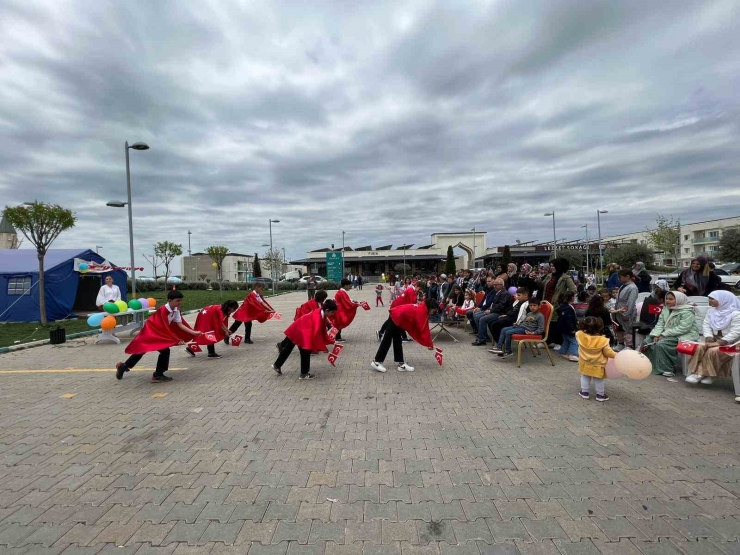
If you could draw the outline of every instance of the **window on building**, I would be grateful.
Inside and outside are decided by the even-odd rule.
[[[9,278],[7,294],[10,295],[29,295],[31,286],[31,276],[27,277],[15,277]]]
[[[709,233],[709,237],[712,238],[718,238],[719,236],[719,231],[712,231],[710,232]]]
[[[712,245],[709,247],[709,251],[712,252],[718,252],[719,248],[719,246],[717,245]]]
[[[684,253],[687,254],[691,251],[690,250],[689,248],[684,248]]]
[[[684,240],[687,241],[689,240],[689,235],[684,234],[686,235],[684,235]]]

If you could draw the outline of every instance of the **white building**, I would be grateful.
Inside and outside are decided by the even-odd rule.
[[[218,281],[218,274],[217,269],[213,267],[213,261],[207,253],[195,253],[190,256],[185,256],[181,257],[181,275],[186,276],[188,281],[196,281],[204,279],[208,279],[212,281]],[[222,264],[222,280],[230,282],[245,282],[252,277],[254,256],[229,252],[225,257]]]
[[[716,263],[739,262],[739,261],[727,261],[718,259],[719,252],[719,242],[725,230],[740,228],[740,217],[733,217],[721,219],[690,223],[681,223],[681,235],[679,261],[679,266],[688,267],[692,259],[698,256],[703,256],[713,259]],[[651,245],[650,238],[647,230],[626,234],[610,236],[602,238],[602,242],[609,243],[631,242]],[[676,266],[673,253],[656,253],[655,264],[663,266]]]

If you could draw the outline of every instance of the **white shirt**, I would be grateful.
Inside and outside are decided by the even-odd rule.
[[[96,306],[101,306],[110,301],[113,302],[121,300],[121,296],[120,289],[115,285],[111,286],[103,285],[100,289],[96,299]]]
[[[259,294],[255,291],[253,289],[252,293],[258,301],[262,304],[264,304],[263,301],[263,300]]]
[[[182,321],[181,314],[178,308],[173,308],[167,303],[165,305],[168,311],[168,323],[181,323]]]

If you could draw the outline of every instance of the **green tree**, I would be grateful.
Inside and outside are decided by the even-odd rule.
[[[229,250],[226,246],[210,246],[206,248],[206,252],[213,261],[217,266],[217,272],[219,281],[223,280],[222,279],[222,267],[223,261]]]
[[[680,220],[678,217],[674,222],[673,215],[669,219],[662,215],[658,215],[656,221],[656,227],[654,230],[646,229],[646,233],[652,246],[655,251],[661,251],[669,255],[673,258],[675,266],[678,266],[678,261],[680,253],[680,241],[681,231]]]
[[[257,253],[256,252],[254,256],[253,269],[253,277],[262,277],[262,273],[259,258]]]
[[[719,259],[723,262],[740,262],[740,229],[736,228],[724,231],[720,240],[719,251]]]
[[[456,271],[456,264],[452,246],[450,244],[447,249],[445,268],[445,273],[448,275],[454,275]]]
[[[509,245],[505,245],[504,248],[502,255],[501,264],[503,269],[506,270],[507,265],[512,262],[511,250],[510,249]]]
[[[653,250],[647,245],[639,243],[624,243],[616,248],[607,250],[605,254],[605,263],[617,263],[623,268],[632,268],[636,262],[640,261],[645,263],[648,267],[652,265],[654,256]]]
[[[167,290],[167,281],[170,274],[170,265],[175,257],[182,255],[182,245],[167,241],[161,241],[154,245],[154,250],[155,256],[161,260],[165,268],[164,281],[164,289]]]
[[[36,248],[39,266],[39,305],[40,321],[43,326],[47,325],[45,298],[44,258],[51,244],[62,232],[74,227],[77,219],[73,212],[56,204],[52,205],[35,202],[31,206],[4,207],[3,216],[12,226],[21,231],[26,238]]]

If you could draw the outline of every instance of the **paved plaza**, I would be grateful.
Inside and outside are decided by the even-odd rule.
[[[577,365],[558,358],[554,369],[545,358],[526,355],[522,369],[470,344],[473,337],[461,329],[452,332],[461,342],[439,337],[446,363],[440,368],[431,352],[415,344],[405,344],[406,360],[417,368],[414,373],[398,373],[389,358],[386,375],[368,369],[378,344],[373,333],[387,316],[387,309],[360,310],[353,325],[343,333],[348,343],[334,369],[323,355],[312,357],[313,381],[298,381],[298,352],[291,356],[280,377],[270,370],[282,332],[306,293],[293,293],[270,300],[285,319],[254,325],[253,345],[217,347],[223,359],[190,358],[178,347],[171,358],[173,382],[153,385],[149,380],[157,354],[147,355],[121,382],[114,379],[114,363],[125,358],[122,345],[94,345],[91,338],[0,355],[0,554],[129,554],[372,555],[605,554],[740,553],[740,406],[734,403],[731,380],[700,388],[655,377],[637,382],[624,379],[607,382],[608,403],[580,399]],[[349,295],[374,304],[374,292],[368,288]]]

